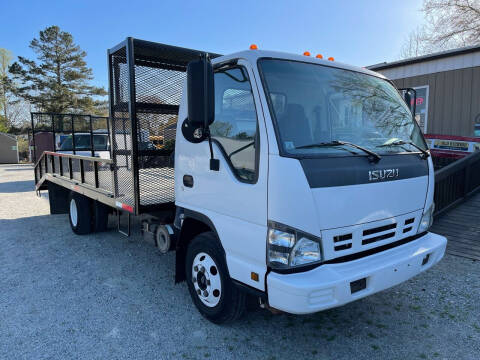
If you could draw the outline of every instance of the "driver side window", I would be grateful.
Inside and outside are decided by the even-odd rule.
[[[214,74],[215,88],[215,120],[210,127],[211,136],[223,150],[225,156],[237,177],[240,181],[252,183],[256,182],[257,165],[256,161],[257,137],[257,118],[251,86],[246,69],[242,67],[233,67],[235,68],[221,69]]]

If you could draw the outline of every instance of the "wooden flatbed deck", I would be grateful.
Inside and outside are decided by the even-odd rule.
[[[480,192],[478,192],[463,203],[436,219],[431,229],[432,232],[446,236],[448,240],[447,253],[476,260],[480,260]]]

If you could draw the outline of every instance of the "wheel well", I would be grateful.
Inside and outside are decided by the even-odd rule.
[[[48,181],[44,182],[47,184],[49,197],[50,213],[53,214],[68,214],[69,210],[69,200],[68,202],[70,190],[55,183]]]
[[[205,232],[212,231],[216,234],[216,232],[214,228],[202,221],[191,217],[186,217],[183,221],[179,236],[177,241],[176,248],[176,262],[175,283],[181,282],[186,279],[185,268],[185,260],[186,250],[189,244],[194,237],[201,233]]]

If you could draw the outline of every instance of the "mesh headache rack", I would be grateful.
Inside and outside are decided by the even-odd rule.
[[[111,131],[114,187],[113,195],[118,201],[131,207],[138,214],[170,207],[174,201],[174,181],[173,158],[178,111],[188,62],[197,59],[202,51],[183,48],[130,38],[127,39],[108,51],[110,108],[110,127]],[[219,55],[210,53],[211,58]]]

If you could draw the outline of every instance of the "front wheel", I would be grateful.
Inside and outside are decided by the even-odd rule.
[[[186,274],[188,287],[193,301],[196,306],[202,315],[209,320],[217,324],[234,321],[242,316],[245,310],[245,294],[238,289],[232,281],[228,273],[223,251],[214,233],[210,232],[206,232],[196,236],[188,246],[186,257]]]

